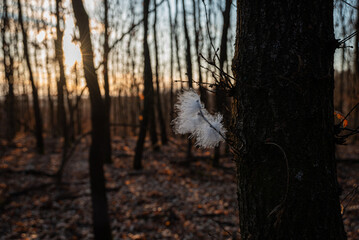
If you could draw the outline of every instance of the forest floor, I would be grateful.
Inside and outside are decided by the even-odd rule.
[[[161,148],[161,152],[152,152],[148,142],[143,161],[144,169],[140,171],[132,170],[133,151],[135,144],[135,138],[113,138],[113,164],[105,166],[105,173],[112,232],[114,239],[240,239],[238,224],[238,215],[234,164],[229,157],[221,159],[221,168],[211,167],[211,152],[197,149],[194,153],[196,157],[191,163],[185,161],[186,143],[183,138],[172,139],[168,145]],[[91,221],[91,205],[87,156],[90,140],[85,139],[78,145],[74,154],[68,162],[61,185],[56,185],[53,176],[59,166],[61,155],[61,142],[55,139],[46,138],[47,153],[43,155],[36,154],[34,150],[35,143],[33,137],[19,136],[11,147],[4,148],[0,163],[0,239],[93,239]],[[356,186],[359,185],[359,165],[357,148],[348,146],[347,148],[338,148],[338,155],[345,160],[339,162],[338,167],[339,182],[343,190],[344,223],[350,240],[359,239],[359,199]]]

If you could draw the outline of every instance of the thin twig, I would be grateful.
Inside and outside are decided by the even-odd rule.
[[[208,61],[208,59],[206,59],[201,53],[200,55],[209,65],[213,66],[217,69],[223,74],[227,77],[233,80],[235,80],[235,78],[227,73],[225,72],[217,66],[214,62]]]
[[[359,9],[355,6],[351,4],[344,0],[341,0],[342,2],[353,8],[358,10]]]
[[[359,101],[346,115],[342,120],[340,123],[341,125],[347,118],[355,109],[356,108],[359,106]]]
[[[109,48],[109,52],[128,35],[132,33],[132,31],[136,29],[144,20],[143,18],[136,23],[137,24],[132,24],[126,32],[121,35],[121,37],[116,40],[115,41]],[[160,1],[162,2],[157,3],[154,9],[149,10],[149,13],[153,12],[155,8],[159,7],[161,5],[166,1],[164,0]]]
[[[213,83],[203,83],[203,82],[201,83],[197,82],[194,80],[191,81],[199,86],[208,84],[209,85],[211,86],[208,87],[212,87],[211,85],[213,85]],[[203,89],[211,93],[215,94],[216,92],[207,88],[202,86]],[[179,80],[175,80],[174,82],[187,83],[189,82],[187,81]]]
[[[338,42],[339,46],[349,40],[357,35],[358,31],[356,31],[354,32],[349,35],[345,37],[341,40]]]
[[[226,137],[217,129],[214,127],[204,115],[201,107],[200,106],[200,110],[199,112],[201,117],[208,123],[210,127],[214,130],[222,137],[224,141],[227,141]],[[197,101],[198,103],[199,105],[199,101]]]
[[[236,154],[239,154],[241,149],[242,149],[243,145],[243,142],[240,148],[238,149],[233,145],[231,141],[224,136],[218,129],[213,126],[205,116],[202,110],[202,107],[198,99],[197,102],[199,106],[199,115],[208,123],[211,128],[219,134],[228,145],[229,146],[234,150]]]
[[[209,37],[210,43],[215,53],[215,57],[219,58],[218,59],[219,62],[220,59],[218,55],[214,45],[212,39],[210,32],[209,25],[209,20],[207,10],[206,4],[205,4],[204,0],[202,0],[202,2],[204,6],[205,14],[206,18],[206,22],[207,32]]]

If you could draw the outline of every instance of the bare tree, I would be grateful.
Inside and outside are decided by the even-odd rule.
[[[48,42],[47,37],[45,40],[46,59],[46,63],[47,81],[47,98],[49,110],[49,115],[48,124],[50,128],[50,131],[54,137],[56,135],[55,122],[55,116],[54,105],[53,100],[51,94],[51,85],[52,75],[50,67],[50,56]]]
[[[227,60],[227,49],[228,31],[230,24],[230,13],[232,5],[232,0],[226,0],[224,12],[222,10],[223,20],[222,35],[221,39],[220,48],[219,61],[219,65],[220,71],[224,72],[224,65]],[[225,108],[228,106],[227,97],[220,84],[220,85],[216,87],[216,92],[215,96],[216,102],[216,109],[220,111],[221,113],[225,115],[225,119],[229,119],[229,110]],[[219,166],[220,150],[220,145],[215,148],[214,153],[213,160],[212,162],[214,166]],[[223,81],[226,76],[220,73],[221,77],[220,81]],[[228,126],[228,120],[227,123]]]
[[[78,69],[77,66],[78,63],[75,62],[73,69],[75,84],[75,95],[76,99],[75,106],[74,110],[76,111],[76,123],[77,129],[76,134],[78,135],[82,134],[82,119],[81,108],[82,110],[81,103],[81,99],[83,92],[85,89],[84,87],[81,91],[81,92],[78,91],[79,83]]]
[[[63,0],[56,0],[56,8],[55,12],[56,18],[56,31],[55,48],[56,58],[59,68],[60,77],[59,75],[59,81],[57,81],[57,94],[58,100],[57,105],[58,121],[60,130],[64,139],[62,157],[61,165],[57,174],[58,176],[58,181],[61,181],[63,170],[65,166],[67,158],[67,152],[69,144],[69,136],[67,120],[67,114],[65,108],[64,90],[66,87],[66,80],[64,63],[63,42],[63,29],[61,29],[61,26],[64,26],[64,22],[60,8]]]
[[[198,14],[200,14],[200,10],[199,1],[198,2],[197,0],[198,4],[196,4],[196,0],[192,0],[193,10],[193,17],[194,31],[195,41],[196,59],[198,67],[198,80],[199,88],[201,99],[204,104],[206,104],[207,100],[207,93],[204,87],[203,86],[203,81],[201,67],[200,47],[200,33],[201,29],[200,24],[201,26],[200,16],[197,16],[197,10],[198,10]],[[197,17],[198,17],[199,21],[197,21]]]
[[[174,26],[172,16],[172,12],[170,2],[171,1],[167,0],[168,13],[169,17],[170,35],[170,118],[171,120],[174,119],[173,113],[174,109],[173,110],[174,102],[174,58],[173,60],[174,54],[174,48],[173,44],[174,30],[173,32]]]
[[[134,161],[134,169],[142,169],[142,157],[144,145],[147,129],[151,115],[154,110],[153,103],[154,95],[151,64],[149,48],[147,39],[148,31],[148,22],[149,8],[150,0],[143,0],[143,21],[144,29],[143,33],[144,41],[143,39],[144,57],[144,89],[143,93],[144,97],[144,105],[142,113],[142,119],[140,125],[140,131],[138,139],[136,145]]]
[[[175,50],[177,66],[177,71],[179,74],[181,88],[183,88],[183,82],[181,66],[179,51],[180,52],[179,44],[178,27],[179,29],[178,20],[178,15],[179,11],[178,6],[178,0],[176,0],[175,3],[175,9],[174,26],[174,36],[175,46],[176,52]]]
[[[103,48],[104,52],[103,61],[103,73],[104,79],[105,101],[105,105],[107,113],[107,118],[109,122],[111,121],[110,120],[111,100],[110,95],[109,79],[108,72],[108,60],[110,51],[109,44],[109,34],[108,30],[109,26],[108,19],[108,11],[109,7],[108,4],[108,0],[104,0],[104,39]],[[111,163],[111,156],[112,150],[111,146],[111,142],[110,123],[107,123],[108,128],[105,128],[104,130],[107,136],[106,138],[108,151],[106,151],[107,153],[106,159],[106,163]]]
[[[5,76],[8,84],[8,92],[6,98],[6,104],[7,122],[7,126],[6,136],[9,142],[14,138],[16,132],[16,128],[15,123],[16,123],[15,110],[15,105],[14,82],[14,59],[11,53],[10,48],[11,34],[10,23],[8,15],[8,7],[7,0],[3,0],[3,15],[1,32],[2,36],[2,40],[3,60]],[[6,36],[7,32],[9,36],[8,40]]]
[[[186,8],[184,0],[182,0],[183,14],[183,20],[184,32],[186,44],[185,53],[186,59],[187,75],[188,83],[188,87],[191,88],[193,87],[192,80],[193,82],[192,69],[192,63],[191,46],[189,34],[187,24]]]
[[[43,153],[44,152],[43,129],[42,122],[42,118],[40,109],[38,93],[34,78],[28,49],[28,41],[27,34],[23,21],[22,8],[21,4],[21,0],[18,0],[18,15],[19,13],[18,19],[21,29],[22,33],[23,47],[24,55],[29,74],[30,81],[32,89],[33,107],[34,112],[35,116],[35,132],[37,145],[37,149],[39,153]]]
[[[102,98],[95,68],[94,66],[93,57],[92,43],[90,35],[89,19],[83,5],[82,0],[72,0],[72,4],[78,28],[80,33],[80,40],[84,74],[90,95],[91,109],[91,122],[92,126],[91,137],[92,141],[90,149],[89,161],[91,193],[93,212],[93,223],[95,239],[112,239],[111,235],[110,220],[109,222],[107,200],[105,186],[105,180],[103,166],[108,149],[106,139],[107,135],[103,130],[109,122],[108,119],[105,104]]]
[[[193,82],[192,71],[192,64],[191,47],[188,29],[187,26],[187,20],[186,11],[185,2],[186,1],[182,0],[183,14],[183,21],[184,31],[186,43],[186,47],[185,51],[186,55],[187,78],[188,80],[188,87],[191,88],[193,87],[192,80]],[[192,155],[192,143],[191,139],[188,139],[187,154],[187,158],[188,160],[191,159]]]
[[[158,50],[157,29],[157,9],[156,0],[154,0],[154,13],[153,32],[154,36],[155,56],[155,69],[156,89],[156,102],[158,117],[160,125],[161,137],[161,141],[163,145],[166,145],[168,141],[167,136],[166,126],[163,114],[162,107],[162,103],[160,91],[159,78],[159,63]]]

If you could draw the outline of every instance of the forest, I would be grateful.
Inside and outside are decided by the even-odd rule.
[[[359,0],[312,1],[220,0],[0,0],[0,239],[131,239],[138,240],[153,239],[332,240],[359,240]]]

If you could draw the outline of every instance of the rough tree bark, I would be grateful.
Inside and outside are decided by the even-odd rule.
[[[91,111],[91,122],[92,126],[91,137],[92,140],[90,148],[89,161],[90,179],[93,216],[93,226],[95,239],[112,239],[111,234],[110,223],[108,215],[108,207],[105,186],[105,182],[103,166],[105,159],[107,150],[106,133],[102,130],[107,127],[108,122],[105,104],[102,98],[94,65],[93,58],[94,57],[90,34],[89,19],[83,5],[82,0],[72,0],[72,4],[76,21],[80,34],[81,50],[84,74],[90,95]]]
[[[333,107],[333,56],[336,46],[333,31],[333,2],[324,0],[314,1],[293,1],[237,0],[237,30],[233,68],[236,80],[233,117],[233,138],[241,153],[235,156],[237,165],[239,212],[242,239],[346,239],[340,210],[338,184],[336,177],[336,163],[334,158]]]
[[[144,98],[144,105],[142,113],[142,120],[140,124],[140,131],[138,139],[136,145],[134,161],[134,166],[133,164],[134,169],[142,169],[142,157],[144,145],[147,129],[151,116],[151,112],[155,111],[153,108],[154,94],[152,76],[152,72],[151,65],[149,48],[147,39],[148,31],[148,16],[150,0],[143,0],[143,19],[144,29],[143,33],[144,38],[143,42],[144,54],[144,88],[143,92]]]
[[[18,0],[17,4],[18,8],[18,15],[19,13],[18,19],[21,29],[22,33],[23,47],[24,55],[29,74],[29,77],[32,89],[33,107],[35,118],[35,128],[36,144],[38,152],[42,154],[44,152],[43,129],[42,118],[41,113],[37,88],[35,84],[35,81],[33,75],[31,63],[28,48],[28,43],[27,34],[23,21],[21,0]]]

